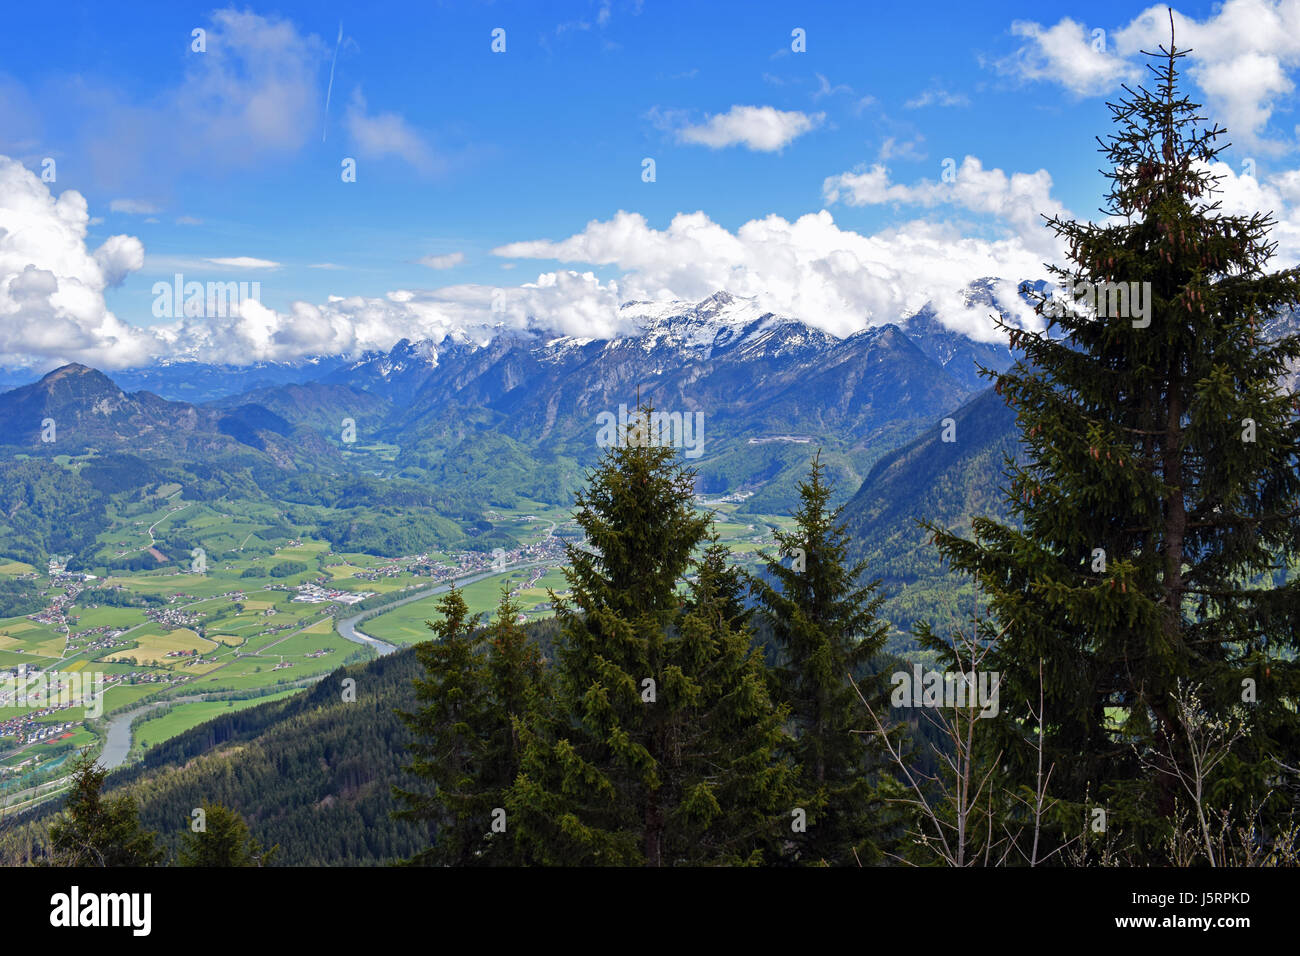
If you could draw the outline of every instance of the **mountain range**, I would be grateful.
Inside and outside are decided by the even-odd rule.
[[[585,467],[598,460],[597,417],[646,400],[663,412],[703,413],[703,456],[695,461],[701,494],[751,494],[743,508],[754,513],[788,512],[812,450],[820,447],[842,499],[852,494],[877,458],[928,428],[978,390],[975,362],[1000,370],[1012,361],[1006,348],[976,341],[941,325],[929,307],[908,318],[837,338],[807,322],[762,310],[755,301],[719,292],[699,302],[627,302],[619,310],[627,334],[603,340],[501,329],[485,340],[457,333],[437,341],[398,341],[390,350],[286,364],[262,363],[241,368],[176,362],[109,373],[71,364],[0,395],[0,441],[27,454],[126,454],[215,476],[228,488],[237,475],[266,490],[298,473],[341,474],[362,469],[373,479],[414,481],[437,489],[444,510],[463,516],[472,501],[508,503],[522,493],[536,500],[567,505]],[[991,280],[968,293],[995,308]],[[381,462],[358,451],[382,446],[397,450]]]
[[[762,311],[753,301],[720,292],[697,303],[624,303],[621,317],[636,333],[604,340],[502,330],[484,342],[452,334],[437,342],[400,340],[389,351],[291,364],[262,363],[241,368],[181,362],[105,374],[72,364],[0,396],[0,421],[5,443],[41,450],[44,421],[55,422],[58,450],[129,447],[132,452],[226,450],[232,441],[268,455],[282,468],[295,467],[294,447],[329,459],[328,451],[300,428],[337,440],[347,418],[368,439],[394,442],[406,453],[476,428],[487,428],[521,442],[552,444],[589,461],[597,414],[644,399],[662,411],[703,411],[710,436],[724,444],[790,433],[828,439],[851,451],[916,433],[978,389],[975,362],[1000,370],[1012,361],[1005,347],[981,343],[944,327],[927,307],[909,318],[838,338],[802,321]]]
[[[400,341],[385,352],[238,368],[179,363],[109,374],[72,364],[0,395],[0,442],[35,461],[93,452],[94,462],[50,477],[54,488],[85,479],[107,496],[161,476],[221,496],[254,497],[328,510],[313,513],[333,544],[362,550],[439,545],[496,546],[498,539],[472,541],[484,508],[527,500],[568,506],[583,469],[599,459],[597,416],[646,401],[662,412],[703,412],[703,456],[693,461],[700,494],[746,494],[742,514],[789,514],[813,452],[820,449],[858,550],[894,589],[900,620],[933,597],[907,588],[941,574],[915,523],[920,516],[955,527],[976,513],[998,513],[1001,461],[1016,450],[1014,420],[979,376],[979,367],[998,372],[1013,363],[1011,351],[946,327],[931,308],[839,339],[805,321],[764,311],[754,301],[719,292],[698,302],[628,302],[620,309],[628,334],[599,340],[502,329],[485,340],[458,333],[437,341]],[[31,550],[57,538],[9,488],[0,500],[11,520],[33,518],[23,537]],[[968,301],[999,311],[991,279],[967,289]],[[945,417],[957,422],[959,441],[942,443],[938,434]],[[27,462],[26,488],[40,477]],[[1273,323],[1298,322],[1294,313]]]

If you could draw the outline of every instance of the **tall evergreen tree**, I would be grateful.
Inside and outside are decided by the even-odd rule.
[[[527,729],[523,771],[509,797],[512,823],[537,859],[546,863],[618,865],[753,861],[772,841],[775,824],[788,805],[773,744],[780,730],[747,634],[736,627],[716,551],[701,569],[688,609],[679,589],[712,522],[693,506],[694,474],[677,463],[674,449],[624,433],[590,477],[589,488],[576,496],[576,517],[589,547],[567,546],[570,596],[555,601],[560,625],[553,706]]]
[[[484,638],[477,615],[470,615],[462,592],[453,585],[437,604],[441,619],[427,622],[435,637],[416,646],[415,652],[425,674],[414,682],[418,710],[397,712],[413,733],[411,774],[431,784],[431,790],[415,790],[394,786],[395,795],[407,805],[394,816],[430,825],[434,844],[406,862],[416,865],[473,865],[480,862],[490,828],[491,805],[479,783],[486,747],[482,732],[490,720],[486,660],[480,650]]]
[[[775,670],[778,699],[790,705],[794,729],[794,756],[800,768],[799,793],[807,814],[807,830],[797,842],[801,861],[843,866],[878,859],[882,832],[880,808],[871,779],[873,745],[869,735],[855,732],[863,726],[863,711],[851,675],[874,697],[880,689],[867,671],[867,664],[884,646],[888,626],[876,617],[883,597],[876,593],[877,583],[863,583],[865,562],[849,565],[848,538],[839,510],[830,508],[831,492],[819,454],[813,460],[808,479],[799,485],[800,501],[793,530],[776,532],[777,555],[762,552],[768,579],[752,578],[753,591],[769,620],[779,656]]]
[[[976,518],[971,541],[933,526],[939,548],[955,569],[975,576],[1005,632],[989,664],[1003,674],[998,732],[988,738],[1017,779],[1031,778],[1040,660],[1046,692],[1048,762],[1056,765],[1053,785],[1067,798],[1107,802],[1115,820],[1169,817],[1177,792],[1171,778],[1143,779],[1141,750],[1176,746],[1181,736],[1172,699],[1180,677],[1203,685],[1212,720],[1249,697],[1253,731],[1221,778],[1221,805],[1263,798],[1274,755],[1294,759],[1300,747],[1294,706],[1300,691],[1300,585],[1293,572],[1300,555],[1300,426],[1280,375],[1300,354],[1300,335],[1264,336],[1263,323],[1300,301],[1300,270],[1269,273],[1271,216],[1225,215],[1214,198],[1221,129],[1208,129],[1177,83],[1182,50],[1160,47],[1154,92],[1140,86],[1110,106],[1117,129],[1103,146],[1111,185],[1102,223],[1048,220],[1069,251],[1069,265],[1051,267],[1066,289],[1064,295],[1033,294],[1046,333],[1004,327],[1025,358],[997,379],[996,388],[1016,410],[1027,460],[1022,467],[1008,461],[1013,524]]]
[[[251,834],[247,824],[238,812],[221,804],[204,805],[204,829],[196,832],[188,825],[182,833],[182,842],[177,857],[178,865],[186,867],[256,867],[268,865],[279,848],[274,846],[266,850]]]
[[[424,705],[414,713],[399,713],[416,735],[413,749],[417,756],[409,770],[432,783],[432,793],[395,789],[408,806],[396,816],[430,823],[436,835],[432,847],[411,859],[410,863],[460,866],[521,864],[531,862],[505,824],[505,795],[521,768],[523,726],[540,706],[545,685],[541,654],[518,619],[520,608],[506,583],[502,587],[496,615],[487,628],[479,628],[479,615],[470,616],[461,592],[454,587],[439,601],[440,621],[428,623],[439,637],[416,647],[425,675],[416,681],[416,697]]]
[[[792,836],[795,774],[793,765],[781,756],[789,744],[784,728],[789,708],[772,704],[766,663],[749,624],[753,612],[745,606],[744,578],[715,532],[710,532],[684,602],[684,612],[670,648],[674,662],[667,670],[666,696],[686,703],[671,710],[665,741],[671,788],[667,802],[677,807],[673,822],[679,861],[690,863],[760,864],[778,862]]]
[[[546,688],[544,669],[540,651],[518,619],[521,608],[511,597],[508,583],[503,584],[496,614],[487,631],[487,660],[485,677],[490,705],[483,733],[485,751],[477,784],[494,810],[505,808],[506,795],[522,768],[524,735],[527,724],[542,706]],[[520,864],[533,862],[522,843],[516,840],[507,820],[498,818],[505,830],[493,830],[483,861],[495,865]]]
[[[50,862],[59,866],[120,867],[154,866],[162,862],[166,852],[156,845],[156,833],[141,828],[135,799],[125,794],[111,800],[102,797],[103,783],[108,773],[88,751],[83,751],[71,766],[71,784],[64,811],[50,824]]]

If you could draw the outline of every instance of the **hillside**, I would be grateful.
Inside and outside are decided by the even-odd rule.
[[[348,865],[384,865],[426,846],[429,836],[413,824],[394,821],[388,814],[398,806],[391,793],[395,783],[411,786],[402,769],[409,759],[406,749],[410,734],[394,710],[415,706],[412,682],[420,671],[412,647],[331,673],[306,693],[221,716],[151,749],[142,763],[109,776],[107,793],[130,793],[140,801],[142,825],[158,831],[169,850],[174,850],[195,806],[221,802],[239,811],[264,845],[280,844],[277,866]],[[8,852],[23,841],[17,833],[24,825],[43,825],[58,809],[57,802],[7,822]],[[550,620],[529,625],[530,637],[546,650],[556,625]],[[344,701],[343,686],[346,679],[355,680],[355,701]]]
[[[947,626],[966,621],[973,606],[973,588],[953,583],[917,521],[930,519],[950,529],[969,529],[971,516],[1007,517],[1001,493],[1005,458],[1014,455],[1018,447],[1015,416],[990,387],[954,411],[950,416],[955,424],[955,441],[943,442],[943,425],[937,425],[877,462],[856,494],[845,505],[843,516],[859,557],[869,561],[869,576],[881,578],[887,599],[884,612],[898,627],[906,631],[918,618]]]

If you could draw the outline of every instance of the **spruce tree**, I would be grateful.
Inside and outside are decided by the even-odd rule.
[[[415,790],[394,786],[395,795],[407,805],[393,816],[429,825],[434,835],[433,845],[405,862],[416,865],[473,865],[481,862],[491,824],[491,806],[479,783],[486,747],[482,732],[490,720],[485,657],[480,651],[483,638],[478,615],[471,616],[461,591],[453,585],[437,604],[441,619],[426,622],[436,638],[419,643],[414,650],[425,674],[414,681],[418,710],[397,712],[415,737],[409,746],[415,757],[407,771],[430,784],[430,790]]]
[[[677,808],[671,821],[679,863],[765,864],[778,862],[792,836],[792,812],[796,809],[794,766],[781,756],[789,744],[784,728],[789,709],[772,704],[766,663],[749,622],[753,612],[745,606],[744,579],[715,533],[711,532],[692,579],[671,651],[666,696],[686,703],[670,711],[665,760],[670,788],[667,802]]]
[[[794,757],[800,769],[798,790],[807,818],[807,831],[795,840],[802,862],[842,865],[879,860],[882,819],[871,777],[875,768],[870,735],[856,732],[864,725],[862,703],[851,677],[875,698],[879,682],[866,670],[869,660],[883,649],[888,627],[876,617],[883,597],[876,593],[878,582],[863,583],[866,562],[848,563],[849,540],[838,508],[830,508],[831,492],[819,454],[813,460],[808,478],[799,485],[800,502],[793,531],[776,531],[777,555],[761,552],[768,578],[752,578],[752,589],[771,625],[778,656],[775,670],[777,699],[790,705],[794,731]]]
[[[407,862],[415,864],[470,866],[525,864],[532,861],[510,831],[505,813],[505,795],[521,768],[523,728],[542,704],[545,684],[541,654],[517,619],[521,608],[511,597],[508,583],[504,583],[493,622],[481,629],[478,615],[470,616],[462,593],[453,586],[438,604],[441,620],[427,623],[439,637],[416,647],[416,653],[426,672],[416,682],[416,697],[424,705],[414,713],[399,713],[414,733],[412,773],[431,782],[432,792],[396,791],[408,806],[394,815],[431,824],[435,834],[433,845]]]
[[[485,794],[492,810],[505,809],[506,795],[522,768],[523,737],[527,723],[542,706],[546,685],[541,654],[518,619],[520,605],[512,599],[508,584],[503,584],[496,614],[487,631],[487,660],[485,677],[490,705],[483,733],[485,748],[477,785]],[[496,865],[520,864],[533,862],[509,827],[508,817],[500,820],[506,829],[492,831],[488,846],[484,852],[484,862]]]
[[[1044,333],[1003,326],[1025,356],[995,383],[1017,414],[1026,461],[1008,464],[1011,524],[976,518],[970,541],[932,525],[939,548],[956,570],[974,575],[1004,631],[989,665],[1002,672],[1001,710],[991,742],[1015,780],[1031,778],[1041,660],[1047,711],[1046,744],[1055,790],[1071,800],[1109,807],[1111,818],[1134,825],[1174,814],[1175,785],[1142,773],[1143,750],[1176,748],[1181,735],[1173,700],[1180,677],[1202,685],[1212,720],[1247,701],[1253,731],[1220,779],[1219,806],[1263,798],[1276,756],[1296,764],[1300,585],[1293,575],[1300,552],[1300,427],[1279,376],[1300,354],[1300,335],[1264,336],[1263,323],[1300,301],[1300,270],[1269,273],[1271,216],[1223,214],[1210,164],[1221,150],[1222,129],[1207,127],[1177,81],[1182,49],[1160,47],[1154,91],[1140,86],[1109,106],[1118,129],[1102,144],[1111,184],[1101,223],[1047,220],[1068,249],[1069,265],[1051,267],[1065,294],[1028,293],[1048,326]]]
[[[717,551],[704,561],[688,604],[679,589],[705,540],[712,520],[693,506],[694,474],[680,465],[672,448],[623,433],[589,477],[589,488],[577,495],[575,519],[586,535],[586,546],[567,545],[569,597],[554,599],[561,632],[556,648],[554,701],[526,730],[523,770],[509,796],[512,823],[537,859],[545,863],[615,865],[755,862],[772,843],[778,821],[789,805],[775,748],[780,717],[771,705],[748,634],[738,627]]]
[[[108,773],[87,750],[76,758],[71,768],[71,783],[64,810],[50,825],[50,861],[57,866],[120,867],[154,866],[162,862],[166,852],[156,845],[156,834],[141,827],[138,818],[138,808],[133,797],[124,794],[110,801],[102,796],[103,783]]]
[[[238,812],[221,804],[204,805],[204,829],[196,833],[190,825],[182,832],[182,842],[177,857],[178,865],[186,867],[252,867],[267,866],[279,848],[275,845],[267,850],[250,834],[249,827]]]

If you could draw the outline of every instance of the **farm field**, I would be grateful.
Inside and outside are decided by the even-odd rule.
[[[503,579],[508,582],[525,618],[534,619],[551,615],[549,588],[562,595],[568,591],[568,584],[560,567],[513,570],[506,575],[472,583],[461,589],[471,613],[491,616],[498,604]],[[741,520],[730,517],[737,507],[733,502],[709,506],[716,516],[716,527],[723,544],[733,551],[737,563],[751,567],[757,566],[757,550],[776,550],[771,527],[792,527],[792,519],[783,516],[745,515]],[[368,619],[360,626],[362,633],[401,646],[429,639],[430,632],[425,622],[437,616],[437,603],[442,595],[435,595],[396,608]],[[546,530],[551,521],[565,519],[563,514],[507,517],[500,512],[495,512],[502,527],[511,528],[523,538],[525,529]]]
[[[136,722],[132,727],[134,742],[145,748],[163,743],[194,727],[227,713],[232,713],[265,703],[286,698],[302,691],[293,689],[254,698],[226,701],[198,701],[176,704],[166,713],[160,716],[147,715]]]
[[[99,659],[108,663],[128,663],[141,665],[170,666],[178,661],[177,656],[179,652],[204,654],[218,647],[217,643],[204,639],[190,629],[179,629],[166,634],[143,632],[130,638],[138,645],[115,653]]]
[[[103,714],[118,712],[141,701],[198,693],[288,693],[348,662],[375,653],[338,635],[334,619],[352,612],[348,596],[379,597],[434,587],[453,575],[464,577],[491,571],[492,553],[433,551],[415,555],[380,555],[349,551],[336,553],[270,502],[190,500],[187,489],[172,481],[145,488],[132,502],[115,497],[107,510],[108,524],[96,537],[98,566],[67,573],[61,563],[46,568],[0,556],[0,580],[22,580],[35,590],[43,610],[0,618],[0,669],[25,666],[28,672],[101,673],[115,677],[103,697]],[[568,511],[524,501],[514,509],[485,511],[485,519],[523,546],[505,558],[511,564],[545,561],[555,566],[510,570],[505,576],[529,618],[551,613],[546,587],[567,587],[556,567],[564,559],[555,532],[576,536]],[[71,746],[98,746],[95,725],[83,726],[84,708],[76,705],[43,713],[15,708],[6,714],[5,754],[0,768],[24,767],[20,773],[0,777],[0,788],[7,790],[64,760]],[[400,646],[425,639],[434,601],[420,601],[368,620],[366,631]],[[181,705],[140,738],[153,745],[222,711],[225,700]],[[490,613],[497,604],[503,577],[495,575],[465,588],[474,612]],[[94,458],[90,455],[68,460],[70,469],[82,468]]]

